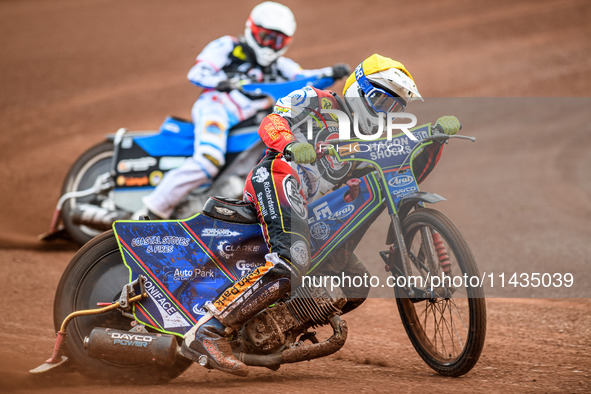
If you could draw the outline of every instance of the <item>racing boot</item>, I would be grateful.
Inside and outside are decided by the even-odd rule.
[[[248,367],[234,356],[231,346],[227,341],[226,336],[232,330],[227,330],[223,324],[210,313],[201,318],[198,322],[185,336],[181,349],[181,354],[186,357],[189,358],[203,366],[210,367],[229,373],[240,376],[248,376]]]
[[[240,376],[246,376],[248,372],[247,366],[237,359],[234,355],[231,347],[226,338],[230,334],[240,329],[244,324],[258,313],[281,298],[289,291],[291,282],[291,271],[287,265],[274,254],[269,254],[265,265],[258,267],[226,289],[212,302],[206,303],[205,308],[209,313],[202,318],[186,335],[182,347],[182,354],[204,366],[208,365],[213,368]]]

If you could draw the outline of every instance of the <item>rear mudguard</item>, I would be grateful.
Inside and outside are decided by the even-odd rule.
[[[145,287],[148,294],[147,298],[135,303],[133,312],[136,320],[161,332],[181,336],[185,334],[206,312],[201,308],[206,302],[214,299],[223,290],[253,269],[266,263],[265,256],[268,252],[259,222],[250,224],[227,222],[201,214],[197,214],[188,219],[159,221],[116,221],[113,226],[124,264],[129,268],[130,281],[141,275],[146,277]]]

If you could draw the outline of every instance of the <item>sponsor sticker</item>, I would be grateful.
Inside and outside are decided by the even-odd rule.
[[[413,176],[409,175],[398,175],[400,176],[395,176],[391,178],[388,182],[388,185],[394,187],[402,187],[411,184],[414,180]]]
[[[236,231],[232,231],[228,229],[207,228],[202,230],[201,235],[201,236],[206,237],[213,237],[232,236],[237,236],[241,234],[241,233]]]
[[[252,180],[258,183],[262,183],[266,180],[267,180],[270,175],[268,171],[265,167],[259,167],[256,171],[254,175],[252,176]]]
[[[235,252],[258,252],[260,249],[260,245],[232,245],[228,240],[223,240],[218,244],[217,249],[223,257],[227,259],[231,258]]]
[[[154,171],[150,173],[149,178],[149,182],[151,186],[157,186],[161,181],[163,177],[163,172],[161,171]]]
[[[148,177],[146,176],[138,177],[134,177],[119,175],[116,180],[117,186],[136,187],[144,186],[148,185],[149,181]]]
[[[327,239],[330,233],[330,228],[326,223],[322,222],[317,222],[310,227],[310,232],[311,236],[315,239],[323,240]]]
[[[134,171],[146,171],[151,167],[157,165],[157,160],[152,157],[141,157],[143,158],[121,160],[117,165],[118,172],[123,173]]]
[[[238,260],[236,263],[236,268],[240,271],[240,275],[243,276],[247,275],[248,273],[259,266],[261,264],[259,264],[252,262],[248,262],[245,260]]]
[[[313,208],[313,211],[314,217],[317,221],[322,219],[329,218],[332,216],[332,212],[327,202],[324,202]]]
[[[180,167],[186,160],[186,158],[184,157],[164,156],[159,159],[159,168],[163,171],[165,171]]]
[[[349,216],[355,209],[355,208],[353,204],[348,204],[333,214],[330,218],[332,220],[341,220]]]
[[[223,130],[225,129],[219,122],[215,121],[206,121],[204,127],[204,131],[209,134],[216,135],[221,135]]]
[[[132,239],[131,246],[134,247],[146,247],[146,253],[172,253],[174,250],[174,246],[189,246],[189,237],[165,236],[164,237],[158,236],[149,236],[147,237],[137,237]]]
[[[145,335],[137,334],[112,332],[108,334],[113,341],[113,344],[116,344],[126,346],[142,347],[146,347],[153,341],[153,337]]]
[[[157,308],[162,318],[164,328],[186,327],[191,325],[181,314],[177,309],[151,281],[146,281],[145,286],[147,293]]]
[[[204,315],[208,312],[202,308],[201,304],[197,304],[193,306],[192,311],[194,313],[197,315]]]
[[[299,217],[303,219],[307,219],[307,209],[306,204],[304,199],[300,193],[301,188],[296,179],[293,176],[289,175],[283,179],[283,183],[284,191],[288,202],[291,207],[293,212]]]
[[[309,256],[308,249],[306,245],[303,241],[299,240],[292,245],[290,249],[292,261],[296,264],[303,267],[307,265],[309,261]]]
[[[179,281],[184,281],[199,278],[214,278],[215,276],[213,269],[207,269],[200,267],[196,268],[188,269],[175,269],[173,275],[173,279]]]

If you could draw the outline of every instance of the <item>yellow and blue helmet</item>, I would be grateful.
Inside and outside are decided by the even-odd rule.
[[[361,122],[370,124],[369,117],[375,117],[377,113],[400,112],[404,111],[408,103],[414,100],[423,100],[410,73],[403,64],[390,58],[374,54],[359,64],[351,75],[347,79],[343,90],[343,94],[351,106],[353,110],[359,117]]]

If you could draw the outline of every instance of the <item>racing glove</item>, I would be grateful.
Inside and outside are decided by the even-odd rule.
[[[298,164],[306,164],[311,163],[315,161],[317,156],[314,148],[310,143],[293,142],[286,146],[284,150],[284,154],[288,159],[291,158],[291,160]]]
[[[443,116],[438,118],[435,125],[437,127],[438,125],[440,130],[445,134],[450,135],[455,135],[461,129],[461,125],[457,117],[453,116]]]
[[[332,78],[336,80],[346,77],[351,73],[351,70],[348,64],[342,63],[338,63],[332,66]]]

